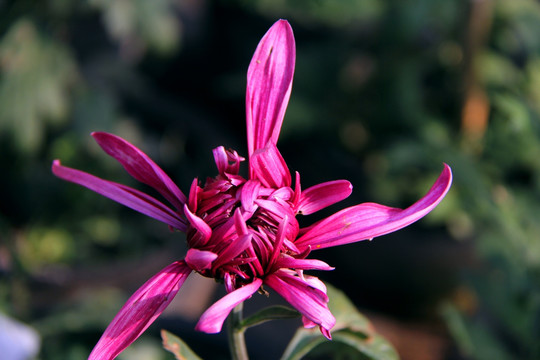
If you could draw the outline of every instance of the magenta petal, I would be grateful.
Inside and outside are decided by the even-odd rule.
[[[118,136],[102,132],[95,132],[91,134],[105,152],[120,162],[129,174],[139,181],[144,183],[152,187],[162,195],[173,205],[180,210],[182,206],[186,201],[186,197],[176,185],[160,167],[152,161],[149,157],[136,147]]]
[[[233,217],[234,221],[234,225],[238,236],[241,236],[249,234],[249,230],[246,223],[246,219],[243,216],[240,210],[240,208],[237,208],[234,213]]]
[[[198,199],[199,195],[202,190],[198,185],[198,180],[196,177],[192,182],[190,189],[187,206],[191,211],[196,212],[197,210],[198,203]]]
[[[207,333],[219,333],[221,330],[225,320],[233,308],[253,295],[260,287],[263,281],[257,278],[253,280],[253,282],[233,291],[222,298],[215,303],[203,313],[194,329]]]
[[[60,178],[83,186],[91,190],[150,217],[154,218],[182,231],[186,231],[186,223],[179,215],[162,203],[152,197],[137,190],[124,185],[102,179],[82,171],[62,166],[59,160],[54,160],[52,167],[53,173]]]
[[[261,40],[254,54],[249,66],[247,77],[246,106],[248,143],[248,152],[250,157],[258,149],[265,147],[268,142],[276,144],[278,139],[285,112],[291,92],[295,61],[295,43],[292,30],[288,22],[284,20],[279,20],[271,27]]]
[[[282,245],[284,241],[286,234],[287,227],[289,226],[289,216],[285,215],[282,222],[279,224],[278,228],[273,245],[273,248],[269,262],[269,264],[273,264],[276,260],[280,254],[282,250]]]
[[[322,281],[318,278],[314,276],[306,275],[304,274],[302,278],[308,285],[321,291],[325,294],[327,294],[327,288],[323,281]]]
[[[255,203],[261,208],[274,215],[276,219],[282,220],[285,216],[289,216],[291,219],[294,218],[294,214],[291,210],[291,208],[287,206],[280,202],[268,200],[261,199],[257,199]]]
[[[184,211],[185,215],[192,227],[196,234],[192,234],[190,237],[190,247],[196,247],[205,245],[210,238],[212,234],[212,230],[210,226],[202,219],[194,214],[190,211],[187,205],[184,205]]]
[[[352,186],[350,182],[346,180],[339,180],[327,182],[313,186],[301,192],[300,199],[298,205],[298,214],[308,215],[340,201],[348,197],[352,191]]]
[[[199,271],[205,270],[211,268],[213,261],[219,256],[211,251],[200,250],[192,248],[187,251],[184,261],[194,270]]]
[[[115,317],[107,328],[89,356],[89,360],[108,360],[113,359],[141,335],[163,311],[176,295],[185,280],[192,270],[182,261],[177,261],[168,266],[155,275],[133,294]]]
[[[252,213],[256,210],[254,202],[257,198],[259,194],[260,182],[255,180],[248,180],[241,189],[240,199],[241,201],[242,207],[247,213]]]
[[[295,184],[293,197],[292,202],[294,204],[298,204],[301,196],[301,192],[300,175],[298,171],[296,171],[295,174]]]
[[[309,329],[314,327],[318,324],[316,324],[304,316],[302,316],[302,321],[304,328],[305,328]]]
[[[327,331],[322,334],[329,334],[329,330],[334,326],[336,321],[327,306],[328,298],[324,292],[319,289],[313,287],[298,277],[282,271],[278,271],[266,277],[264,282],[279,294],[294,307],[305,317]]]
[[[316,224],[303,234],[294,244],[301,249],[310,246],[312,250],[345,244],[372,238],[393,232],[406,226],[418,220],[430,212],[443,198],[450,188],[452,180],[452,174],[448,165],[444,164],[444,169],[441,174],[427,194],[413,205],[406,209],[393,208],[373,203],[365,203],[342,210]]]
[[[224,174],[226,172],[228,164],[228,159],[226,151],[224,147],[220,146],[214,149],[213,148],[213,153],[215,162],[218,169],[218,173],[220,174]]]
[[[275,268],[288,268],[296,270],[320,270],[327,271],[334,270],[334,268],[330,266],[326,263],[320,260],[312,259],[298,259],[290,257],[282,257],[276,260]]]
[[[227,247],[220,251],[218,259],[214,262],[213,267],[215,269],[232,260],[238,256],[244,251],[251,245],[252,238],[252,234],[248,234],[241,236],[237,237],[227,245]]]
[[[258,179],[265,187],[278,188],[289,186],[291,185],[291,175],[286,163],[280,153],[275,144],[269,142],[266,147],[255,151],[250,159],[251,179]]]

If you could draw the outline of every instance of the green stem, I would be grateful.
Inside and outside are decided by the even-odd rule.
[[[244,334],[245,329],[240,326],[242,320],[243,306],[243,302],[234,308],[229,316],[228,323],[228,335],[230,351],[232,356],[232,360],[249,360],[245,341]]]

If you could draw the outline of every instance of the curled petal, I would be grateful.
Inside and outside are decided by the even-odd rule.
[[[302,321],[304,328],[311,329],[309,328],[313,328],[318,324],[316,324],[312,321],[307,318],[308,317],[302,316]]]
[[[243,157],[239,156],[237,152],[233,150],[226,151],[223,146],[219,146],[213,150],[214,159],[220,175],[224,175],[228,174],[229,176],[233,175],[233,178],[238,174],[240,163],[245,160]]]
[[[311,214],[346,198],[352,193],[352,186],[350,182],[346,180],[338,180],[323,183],[310,187],[301,193],[298,205],[298,213],[305,215]]]
[[[89,360],[109,360],[113,359],[141,335],[163,311],[176,295],[185,280],[192,270],[182,261],[177,261],[168,266],[155,275],[133,294],[115,317],[107,328],[89,356]]]
[[[214,149],[213,148],[213,153],[215,162],[218,169],[219,174],[223,174],[226,172],[228,164],[228,159],[226,151],[224,147],[220,146]]]
[[[277,189],[271,193],[267,198],[282,202],[286,201],[290,201],[294,196],[294,191],[289,187],[283,187]]]
[[[443,198],[450,188],[452,180],[452,174],[448,165],[444,164],[444,169],[441,174],[427,194],[413,205],[406,209],[393,208],[373,203],[365,203],[342,210],[316,224],[303,234],[295,243],[300,249],[310,246],[313,250],[355,242],[387,234],[402,228],[420,219],[430,212]]]
[[[327,306],[328,298],[324,292],[312,286],[298,277],[289,274],[283,271],[278,271],[266,277],[264,282],[278,293],[295,308],[306,318],[310,321],[320,326],[322,333],[328,338],[330,338],[330,329],[334,326],[336,321]]]
[[[303,275],[303,280],[310,285],[310,286],[320,290],[321,291],[325,294],[327,294],[327,288],[325,284],[318,278],[314,276],[307,275]]]
[[[173,205],[180,210],[186,201],[186,197],[176,185],[160,167],[152,161],[149,157],[136,147],[118,136],[102,132],[95,132],[91,134],[97,142],[106,153],[120,162],[129,174],[139,181],[151,186],[169,201]]]
[[[190,244],[191,247],[196,247],[205,245],[210,238],[212,234],[212,230],[210,226],[202,219],[194,214],[190,211],[187,205],[184,205],[184,212],[186,217],[196,233],[189,237],[191,243]]]
[[[242,204],[243,208],[246,212],[253,213],[256,209],[254,202],[257,198],[259,193],[260,182],[255,180],[248,180],[241,189],[240,199]]]
[[[167,224],[182,231],[186,231],[186,223],[178,214],[156,199],[137,190],[124,185],[102,179],[87,173],[61,165],[60,160],[54,160],[52,167],[53,173],[60,178],[80,185],[130,208]]]
[[[265,147],[269,141],[276,145],[291,91],[295,62],[295,43],[292,29],[287,21],[279,20],[271,27],[261,40],[254,54],[249,66],[247,77],[246,106],[248,143],[249,157],[258,149]]]
[[[212,266],[212,262],[219,256],[211,251],[200,250],[192,248],[187,251],[184,261],[194,270],[199,271],[203,270],[208,269]]]
[[[286,163],[275,144],[269,142],[266,147],[259,149],[253,153],[250,161],[251,179],[258,179],[264,186],[272,188],[279,188],[291,186],[291,175]]]
[[[228,158],[230,163],[227,169],[227,173],[230,175],[237,175],[239,171],[240,165],[241,162],[246,160],[241,156],[234,150],[229,150],[228,154]]]
[[[203,313],[194,329],[207,333],[219,333],[227,316],[233,308],[253,295],[259,288],[262,284],[263,280],[256,278],[253,282],[233,291],[222,298],[215,303]]]
[[[191,211],[196,212],[197,210],[199,193],[202,191],[198,185],[198,180],[196,177],[192,182],[190,189],[188,201],[187,205],[190,210],[191,208]]]

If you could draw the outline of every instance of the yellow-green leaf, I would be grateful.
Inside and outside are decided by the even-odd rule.
[[[161,330],[161,335],[164,348],[175,355],[176,360],[201,360],[201,358],[197,355],[193,351],[185,342],[175,335],[165,330]]]

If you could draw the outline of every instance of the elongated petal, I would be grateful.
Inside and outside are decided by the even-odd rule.
[[[342,210],[318,223],[302,235],[295,243],[300,249],[310,246],[312,250],[330,247],[359,241],[390,233],[406,226],[418,220],[430,212],[443,198],[450,188],[452,180],[452,174],[448,165],[444,164],[444,170],[426,195],[410,207],[404,210],[385,206],[373,203],[365,203]]]
[[[295,43],[292,30],[288,22],[284,20],[279,20],[271,27],[261,40],[254,54],[248,69],[247,80],[246,105],[248,144],[249,157],[258,149],[265,147],[268,142],[277,143],[283,119],[291,91],[295,62]]]
[[[274,143],[268,143],[266,147],[256,151],[250,159],[251,179],[258,179],[265,187],[278,188],[292,185],[291,184],[291,175],[286,163]]]
[[[192,270],[182,261],[177,261],[168,266],[155,275],[133,294],[112,321],[94,348],[89,357],[89,360],[108,360],[113,359],[141,335],[163,311],[176,295],[185,280]]]
[[[320,260],[314,259],[298,259],[290,257],[280,257],[276,262],[275,267],[280,268],[288,268],[298,270],[320,270],[327,271],[334,270],[334,268],[330,266],[326,263]]]
[[[322,183],[311,187],[301,193],[298,208],[298,214],[308,215],[340,201],[348,197],[352,191],[352,186],[350,182],[346,180],[339,180]]]
[[[63,179],[83,186],[95,192],[111,199],[130,208],[167,224],[182,231],[186,231],[186,223],[179,215],[165,205],[154,198],[139,191],[131,188],[124,185],[102,179],[87,173],[61,165],[60,160],[55,160],[52,166],[52,170],[55,175]]]
[[[273,246],[273,248],[269,262],[270,265],[274,263],[278,257],[282,250],[282,245],[284,241],[286,235],[286,231],[289,225],[289,216],[285,215],[282,222],[279,224],[277,234],[276,232],[275,240]]]
[[[253,282],[233,291],[222,298],[215,303],[203,313],[194,329],[207,333],[219,333],[221,330],[225,320],[233,308],[253,295],[259,288],[262,284],[263,280],[256,278]]]
[[[266,277],[264,282],[278,293],[304,316],[321,327],[321,330],[326,337],[330,338],[329,330],[335,325],[335,319],[328,308],[328,298],[325,293],[318,289],[311,286],[300,278],[281,271],[278,271]]]
[[[102,132],[95,132],[91,134],[105,152],[121,163],[128,173],[136,179],[152,187],[168,200],[177,209],[181,209],[183,204],[186,202],[186,197],[176,185],[160,167],[152,161],[149,157],[136,147],[120,137],[110,134]]]
[[[296,171],[295,174],[295,181],[294,192],[292,200],[293,205],[294,204],[299,204],[299,201],[301,196],[301,192],[300,175],[298,171]]]

